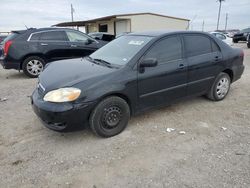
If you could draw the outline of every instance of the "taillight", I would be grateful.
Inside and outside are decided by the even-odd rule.
[[[244,57],[244,52],[245,51],[241,50],[240,55],[240,57]]]
[[[6,42],[5,41],[4,48],[4,55],[7,56],[9,49],[12,43],[12,41],[10,40]]]

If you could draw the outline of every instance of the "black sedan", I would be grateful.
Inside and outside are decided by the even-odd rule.
[[[244,68],[243,62],[244,54],[241,49],[234,49],[212,35],[201,32],[184,32],[159,32],[137,33],[130,34],[120,37],[109,43],[89,56],[82,59],[67,60],[55,62],[50,64],[39,77],[39,83],[32,96],[32,105],[35,112],[38,115],[48,128],[59,131],[63,131],[68,130],[75,125],[89,124],[94,133],[103,137],[108,137],[116,135],[123,131],[128,123],[130,116],[157,107],[167,105],[175,101],[192,96],[206,95],[210,100],[217,101],[223,100],[227,96],[231,84],[240,78],[243,72]]]

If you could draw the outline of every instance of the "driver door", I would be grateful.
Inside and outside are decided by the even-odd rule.
[[[158,64],[154,67],[145,67],[143,72],[138,71],[138,85],[139,109],[143,110],[154,106],[158,106],[169,103],[186,96],[187,88],[187,63],[183,56],[181,37],[177,36],[173,36],[167,37],[158,41],[150,48],[146,54],[141,61],[152,58],[157,60]]]

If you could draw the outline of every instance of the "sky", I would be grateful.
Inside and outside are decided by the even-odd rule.
[[[149,12],[190,19],[191,21],[191,30],[201,30],[203,21],[205,22],[204,27],[205,31],[212,31],[216,29],[217,19],[219,4],[218,0],[187,0],[183,1],[169,0],[102,0],[104,1],[96,0],[0,0],[0,32],[20,29],[24,29],[26,24],[27,27],[47,27],[62,22],[71,21],[70,4],[72,3],[75,11],[74,16],[74,21],[93,19],[99,17],[118,14]],[[228,29],[243,29],[250,26],[250,0],[227,0],[222,3],[220,26],[219,29],[224,29],[225,27],[226,13],[228,13]]]

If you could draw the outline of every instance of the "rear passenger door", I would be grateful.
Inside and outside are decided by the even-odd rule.
[[[205,35],[199,34],[187,34],[183,35],[185,50],[185,54],[188,64],[188,80],[187,95],[194,95],[206,93],[212,85],[216,75],[217,75],[219,70],[222,65],[221,60],[222,62],[222,55],[219,47],[212,38]]]
[[[186,62],[183,58],[183,51],[181,38],[178,36],[169,36],[156,42],[153,45],[140,60],[153,58],[158,61],[158,65],[155,67],[146,67],[143,73],[138,70],[138,84],[139,106],[140,109],[144,109],[165,104],[172,102],[177,99],[184,97],[186,94],[187,70],[187,66]]]
[[[41,32],[40,34],[39,47],[48,60],[49,61],[57,60],[61,59],[65,59],[70,57],[69,50],[69,46],[68,39],[65,32],[62,30],[59,31],[55,30],[56,31],[51,31]]]

